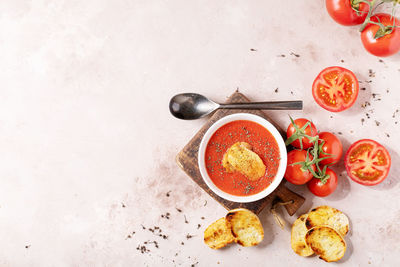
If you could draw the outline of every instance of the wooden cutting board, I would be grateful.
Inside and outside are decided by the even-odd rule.
[[[189,142],[178,154],[176,158],[177,163],[187,174],[190,177],[204,190],[228,210],[239,208],[246,208],[258,214],[269,204],[276,199],[278,199],[284,202],[293,201],[293,203],[285,206],[288,213],[291,216],[298,210],[305,200],[303,197],[289,190],[285,185],[286,180],[283,179],[280,185],[268,196],[260,200],[249,203],[238,203],[226,200],[215,194],[204,182],[199,170],[198,163],[198,149],[203,136],[209,127],[216,121],[225,116],[235,113],[243,112],[255,114],[265,118],[276,127],[285,139],[285,132],[272,120],[262,111],[258,110],[217,110],[213,115],[206,123]],[[244,95],[237,91],[229,97],[227,103],[251,102]]]

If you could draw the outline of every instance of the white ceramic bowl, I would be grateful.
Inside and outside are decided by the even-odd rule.
[[[283,139],[278,130],[269,122],[265,119],[259,116],[247,113],[236,113],[222,118],[214,123],[206,132],[200,144],[198,155],[198,161],[200,172],[205,182],[212,191],[219,196],[227,200],[243,203],[251,202],[259,200],[267,196],[275,190],[283,178],[286,169],[287,161],[287,150]],[[212,181],[207,172],[205,164],[205,151],[209,141],[212,136],[219,128],[228,123],[236,120],[246,120],[258,123],[268,130],[273,136],[277,142],[279,148],[280,158],[279,167],[276,176],[270,185],[262,191],[256,194],[247,196],[239,196],[228,194],[217,187]]]

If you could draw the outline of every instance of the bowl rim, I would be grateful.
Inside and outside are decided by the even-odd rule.
[[[274,125],[272,125],[269,121],[262,117],[251,113],[237,113],[228,115],[214,122],[205,133],[200,143],[198,154],[198,166],[203,180],[212,191],[221,198],[234,202],[243,203],[253,202],[264,198],[273,192],[279,185],[283,179],[287,163],[287,152],[285,143],[281,135]],[[248,120],[259,124],[271,133],[277,142],[280,154],[280,159],[277,173],[274,179],[270,185],[260,192],[256,194],[247,196],[240,196],[232,195],[221,190],[214,184],[209,176],[205,166],[205,151],[210,139],[217,130],[227,123],[240,120]]]

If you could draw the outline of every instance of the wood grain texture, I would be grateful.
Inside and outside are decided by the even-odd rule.
[[[285,138],[285,132],[272,120],[263,112],[259,110],[217,110],[213,115],[199,131],[179,153],[176,158],[177,163],[187,174],[190,177],[204,190],[228,210],[239,208],[246,208],[258,214],[269,204],[277,198],[285,202],[293,200],[293,203],[285,206],[286,209],[289,215],[293,215],[300,207],[304,203],[305,199],[301,196],[289,190],[285,185],[285,180],[283,179],[280,185],[268,196],[260,200],[249,203],[238,203],[226,200],[215,194],[204,182],[200,173],[198,165],[198,149],[203,136],[209,127],[216,121],[223,117],[234,113],[238,113],[242,112],[254,114],[263,117],[273,124]],[[227,103],[251,102],[244,95],[237,91],[227,99]]]

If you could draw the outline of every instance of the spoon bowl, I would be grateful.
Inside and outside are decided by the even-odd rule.
[[[220,105],[210,100],[202,95],[193,93],[185,93],[176,95],[170,100],[169,107],[171,114],[180,119],[191,120],[200,118],[208,115],[214,111],[214,110],[218,109]]]

